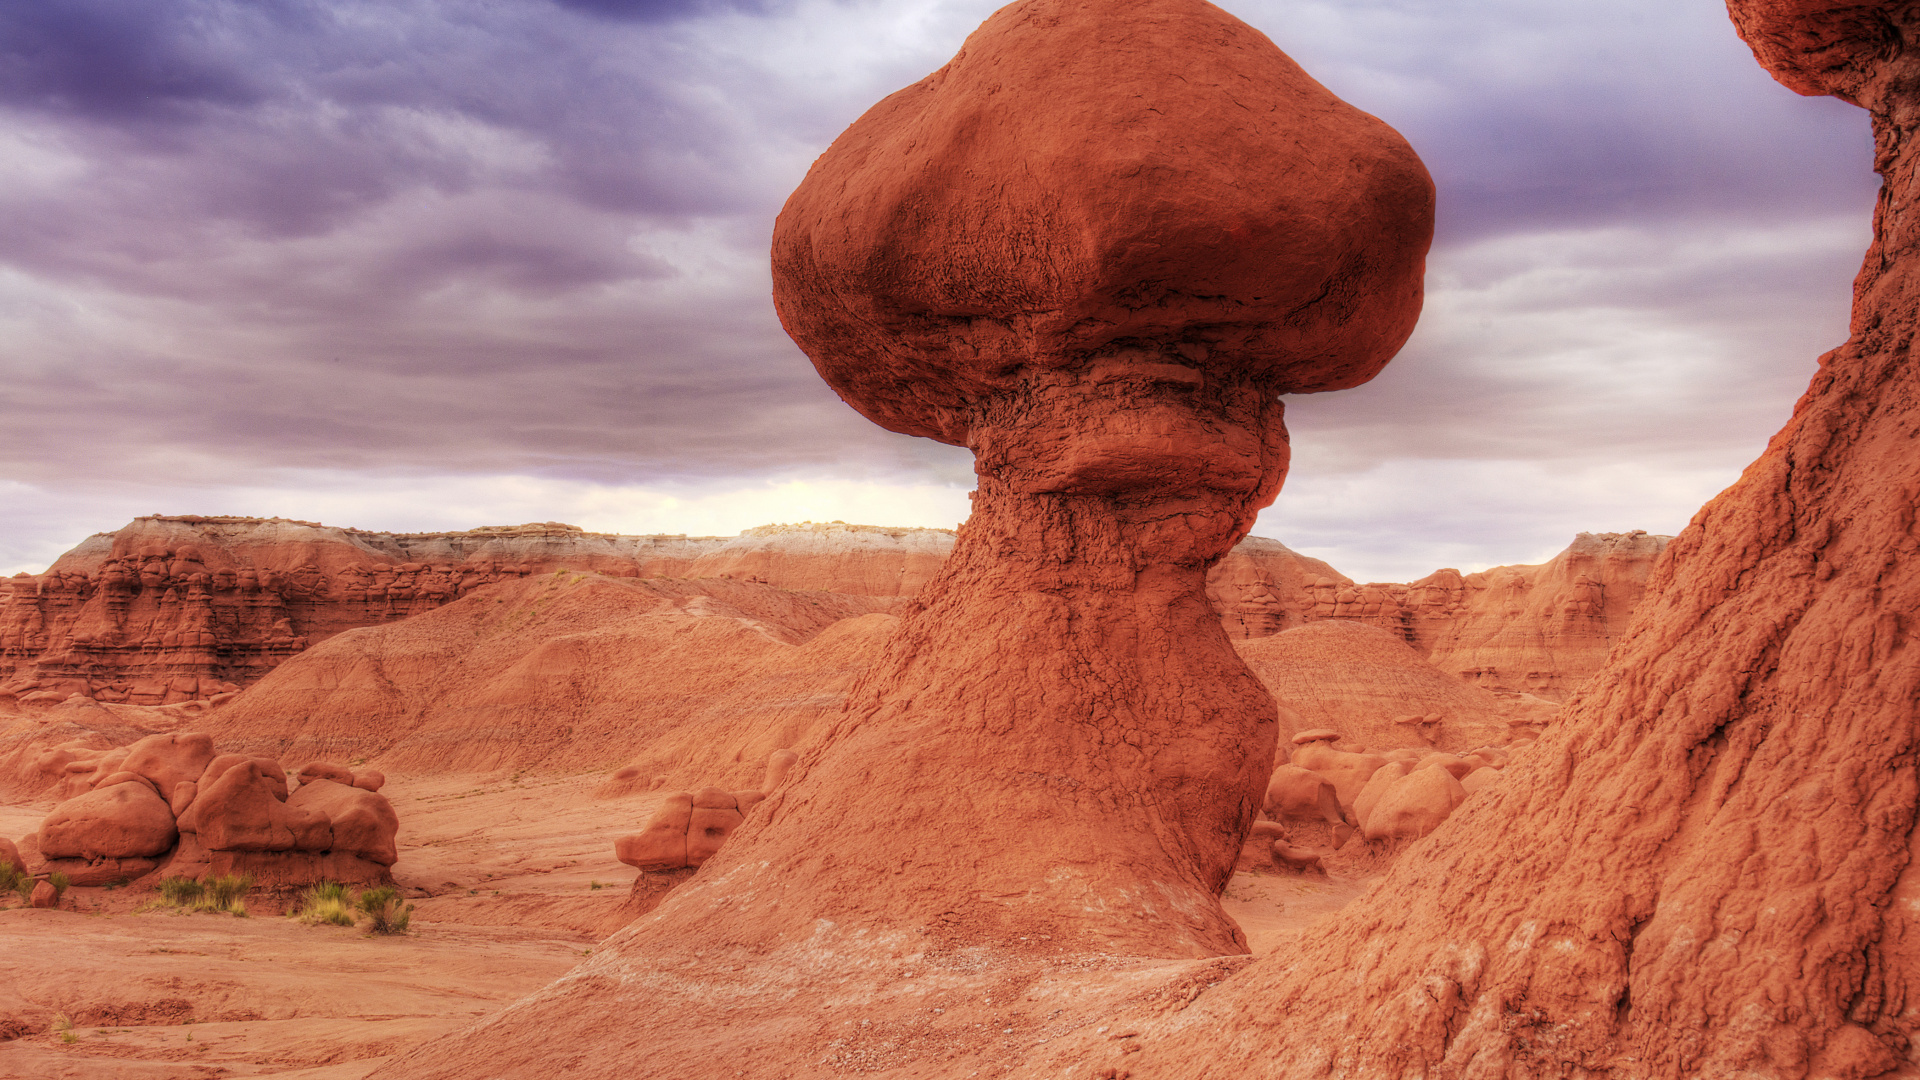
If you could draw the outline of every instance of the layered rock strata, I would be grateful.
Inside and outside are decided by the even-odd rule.
[[[151,518],[82,544],[43,575],[0,580],[0,697],[52,704],[77,693],[107,702],[151,705],[220,698],[254,682],[294,655],[349,628],[383,625],[442,606],[487,584],[568,570],[638,578],[709,578],[873,597],[914,596],[948,558],[954,535],[943,529],[884,529],[840,524],[758,527],[733,538],[631,537],[584,533],[568,525],[537,525],[444,534],[378,534],[292,522],[243,519]],[[1231,638],[1253,640],[1319,621],[1362,622],[1391,632],[1442,668],[1506,698],[1526,693],[1558,702],[1596,669],[1623,630],[1665,536],[1585,533],[1549,564],[1498,567],[1469,575],[1445,569],[1414,583],[1355,583],[1332,567],[1263,537],[1243,539],[1208,572],[1207,596]]]
[[[150,705],[213,698],[253,683],[291,656],[348,629],[391,623],[441,606],[488,584],[565,570],[644,578],[713,577],[755,581],[791,589],[826,589],[866,596],[898,597],[916,590],[941,564],[952,535],[944,530],[881,528],[840,524],[764,527],[732,538],[593,534],[555,523],[432,534],[374,533],[282,519],[155,517],[138,519],[118,533],[93,537],[64,556],[45,574],[0,580],[0,692],[29,701],[58,701],[77,693],[103,701]]]

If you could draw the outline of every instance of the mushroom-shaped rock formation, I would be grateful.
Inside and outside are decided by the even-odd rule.
[[[998,11],[945,68],[872,108],[821,157],[779,216],[773,244],[775,300],[788,331],[847,402],[886,428],[972,447],[980,486],[954,552],[850,704],[846,723],[802,778],[777,794],[760,842],[781,852],[768,872],[786,876],[793,914],[922,925],[961,903],[976,934],[1011,939],[1043,921],[1055,940],[1140,954],[1201,955],[1245,949],[1215,901],[1261,801],[1276,739],[1273,706],[1208,613],[1204,577],[1278,491],[1288,460],[1279,394],[1351,387],[1373,376],[1406,338],[1417,316],[1432,213],[1432,185],[1411,148],[1385,124],[1340,102],[1252,29],[1199,0],[1031,0]],[[904,904],[842,882],[901,880]],[[964,868],[941,853],[958,833],[971,837]]]
[[[1274,701],[1234,651],[1206,596],[1206,575],[1277,494],[1289,460],[1279,395],[1351,387],[1373,376],[1403,342],[1418,315],[1434,191],[1415,153],[1386,124],[1339,101],[1255,30],[1203,0],[1021,0],[988,18],[946,67],[873,107],[826,150],[780,214],[773,239],[774,295],[784,325],[844,400],[884,427],[972,448],[979,480],[971,515],[941,571],[903,610],[899,632],[849,695],[841,721],[699,872],[571,977],[449,1048],[430,1048],[386,1067],[409,1077],[537,1068],[632,986],[652,986],[712,1030],[621,1047],[659,1073],[771,1067],[765,1055],[818,1060],[814,1050],[756,1044],[720,1061],[667,1058],[732,1044],[707,1004],[730,993],[688,981],[724,954],[767,978],[872,980],[922,954],[1033,950],[1187,958],[1246,952],[1246,941],[1218,903],[1263,797],[1278,735]]]
[[[1871,246],[1856,279],[1850,339],[1822,357],[1791,417],[1739,479],[1700,510],[1660,557],[1626,634],[1556,723],[1511,763],[1497,789],[1470,797],[1433,836],[1413,842],[1378,885],[1284,951],[1256,960],[1180,1011],[1146,1003],[1105,1014],[1098,1025],[1028,1053],[1009,1077],[1061,1076],[1104,1055],[1113,1031],[1128,1031],[1143,1049],[1122,1062],[1133,1077],[1234,1078],[1253,1076],[1430,1077],[1862,1078],[1913,1075],[1920,1038],[1920,785],[1915,771],[1920,693],[1920,454],[1914,453],[1920,382],[1913,346],[1920,323],[1920,26],[1912,3],[1818,0],[1730,0],[1731,16],[1763,64],[1800,93],[1832,93],[1867,109],[1882,185]]]

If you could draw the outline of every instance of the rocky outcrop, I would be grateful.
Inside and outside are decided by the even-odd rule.
[[[1603,665],[1609,650],[1619,641],[1644,590],[1654,561],[1671,538],[1640,532],[1578,535],[1568,548],[1546,564],[1503,566],[1468,574],[1445,568],[1412,583],[1355,583],[1322,562],[1299,555],[1271,540],[1248,539],[1216,567],[1209,579],[1209,596],[1232,636],[1255,639],[1312,623],[1332,620],[1360,623],[1385,630],[1426,656],[1436,667],[1509,699],[1524,695],[1560,702]]]
[[[1672,538],[1640,532],[1618,534],[1582,534],[1550,562],[1535,566],[1503,566],[1466,576],[1444,569],[1407,587],[1413,604],[1404,609],[1408,640],[1437,667],[1489,690],[1562,701],[1603,666],[1612,647],[1622,640],[1660,554]]]
[[[43,873],[64,872],[76,885],[99,885],[148,877],[244,874],[263,887],[301,886],[323,880],[372,884],[391,882],[389,869],[397,860],[397,817],[388,799],[376,792],[384,778],[372,773],[365,782],[344,767],[319,762],[306,766],[296,787],[275,759],[237,753],[215,754],[213,738],[203,733],[153,734],[126,746],[88,756],[50,755],[39,766],[82,790],[56,805],[35,836]]]

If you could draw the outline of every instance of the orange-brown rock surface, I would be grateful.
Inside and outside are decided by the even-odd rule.
[[[1206,575],[1280,488],[1288,457],[1277,394],[1349,387],[1372,376],[1404,340],[1417,313],[1433,196],[1423,167],[1391,128],[1335,99],[1254,30],[1200,0],[1147,0],[1129,5],[1023,0],[989,18],[948,66],[870,110],[816,164],[781,214],[773,240],[776,301],[785,324],[833,387],[877,423],[971,446],[980,480],[973,511],[942,571],[908,606],[882,657],[854,688],[832,733],[696,875],[563,985],[535,997],[455,1046],[437,1045],[390,1064],[389,1075],[463,1075],[475,1068],[534,1070],[637,993],[679,1023],[594,1052],[609,1068],[713,1072],[712,1049],[739,1036],[666,998],[708,999],[704,973],[750,962],[762,995],[782,998],[780,979],[865,984],[931,950],[967,950],[983,964],[1038,937],[1063,950],[1165,957],[1244,952],[1246,942],[1217,901],[1265,793],[1276,733],[1272,701],[1235,653],[1206,596]],[[801,1052],[756,1045],[763,1074],[801,1066]]]
[[[1532,695],[1494,692],[1441,670],[1393,632],[1359,621],[1329,618],[1268,637],[1235,641],[1237,651],[1277,700],[1283,739],[1311,729],[1329,729],[1378,749],[1431,748],[1464,751],[1492,743],[1504,744],[1520,732],[1539,730],[1559,713],[1557,703]]]
[[[1441,669],[1511,699],[1524,695],[1560,702],[1603,665],[1610,648],[1621,638],[1658,555],[1670,538],[1633,531],[1619,534],[1579,534],[1569,547],[1545,564],[1501,566],[1469,574],[1446,568],[1411,583],[1358,583],[1273,541],[1246,540],[1216,568],[1209,580],[1209,594],[1233,637],[1259,638],[1311,623],[1332,620],[1364,623],[1393,633]]]
[[[33,851],[45,861],[44,872],[66,872],[76,885],[99,885],[147,877],[246,874],[263,886],[303,885],[322,880],[375,883],[391,880],[387,869],[397,860],[397,819],[389,801],[376,790],[384,779],[376,772],[364,786],[345,768],[310,765],[297,789],[275,759],[238,753],[215,754],[212,737],[204,733],[161,733],[87,757],[61,751],[40,756],[35,766],[66,778],[58,790],[76,790],[46,816],[33,840]]]
[[[1916,870],[1916,705],[1920,688],[1913,613],[1920,610],[1920,454],[1920,372],[1910,356],[1920,297],[1920,219],[1910,208],[1920,156],[1920,61],[1910,46],[1915,22],[1908,5],[1733,0],[1733,19],[1764,64],[1799,91],[1834,93],[1869,110],[1883,185],[1847,343],[1826,355],[1787,424],[1737,482],[1703,508],[1657,562],[1647,595],[1608,664],[1524,758],[1399,861],[1385,880],[1287,957],[1254,963],[1177,1016],[1121,1012],[1144,1047],[1129,1066],[1136,1077],[1393,1076],[1877,1077],[1913,1075],[1920,1026],[1920,870]],[[1019,1075],[1056,1075],[1101,1053],[1090,1031],[1031,1058]]]

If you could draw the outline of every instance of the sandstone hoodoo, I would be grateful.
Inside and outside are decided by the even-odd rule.
[[[843,398],[883,427],[971,447],[979,479],[972,518],[849,709],[845,729],[771,817],[764,835],[796,837],[825,827],[803,799],[823,808],[842,796],[933,832],[958,823],[948,790],[915,778],[965,775],[979,857],[962,875],[908,853],[912,873],[952,894],[1021,897],[1019,903],[964,901],[985,936],[1016,936],[1043,920],[1057,937],[1131,952],[1185,954],[1238,950],[1237,932],[1213,904],[1262,796],[1274,733],[1272,707],[1210,613],[1204,579],[1278,491],[1288,460],[1278,395],[1345,388],[1368,380],[1396,351],[1417,318],[1433,191],[1419,160],[1391,128],[1337,100],[1252,29],[1206,3],[1175,0],[1124,5],[1024,2],[997,12],[944,69],[875,106],[835,142],[782,210],[774,238],[775,297],[785,326]],[[834,874],[880,874],[883,863],[922,845],[897,835],[833,852]],[[1144,887],[1164,896],[1146,920],[1079,912],[1124,905]],[[882,918],[917,922],[940,912],[891,911]],[[820,916],[844,902],[819,887]]]
[[[905,609],[900,630],[851,694],[840,724],[694,877],[571,978],[471,1037],[495,1069],[551,1059],[550,1045],[643,983],[708,1014],[709,995],[685,977],[692,956],[732,955],[760,970],[868,978],[926,949],[1050,949],[1182,958],[1246,951],[1218,902],[1266,789],[1277,734],[1273,701],[1238,657],[1206,598],[1205,576],[1278,492],[1288,461],[1279,395],[1351,387],[1373,376],[1401,345],[1418,315],[1433,188],[1414,152],[1385,124],[1338,101],[1255,30],[1201,0],[1024,0],[994,14],[945,68],[869,110],[817,161],[775,225],[775,300],[787,329],[847,402],[885,427],[971,447],[979,480],[973,511],[942,570]],[[391,1065],[415,1075],[465,1067],[442,1048]],[[673,1046],[714,1045],[682,1034]]]

